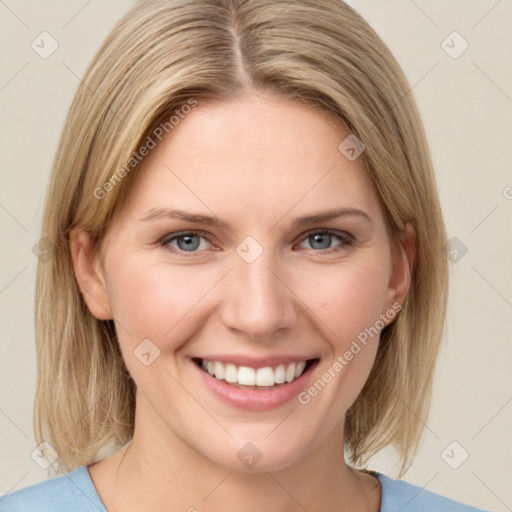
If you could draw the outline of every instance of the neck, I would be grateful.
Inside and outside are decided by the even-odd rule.
[[[180,510],[190,512],[231,511],[258,512],[264,510],[283,512],[302,510],[353,511],[379,510],[379,504],[375,505],[375,493],[368,491],[368,480],[363,479],[360,473],[346,465],[343,453],[343,422],[321,443],[296,462],[284,469],[273,471],[266,470],[241,472],[222,467],[203,456],[185,443],[154,417],[150,419],[146,410],[137,412],[134,435],[132,441],[113,456],[101,479],[108,482],[108,489],[101,496],[109,512]]]

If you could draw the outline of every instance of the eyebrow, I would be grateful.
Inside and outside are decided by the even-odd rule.
[[[175,218],[193,223],[214,226],[231,230],[230,226],[219,218],[214,216],[210,216],[186,211],[178,209],[158,208],[154,208],[149,211],[147,215],[139,220],[143,222],[161,218],[173,219]],[[342,217],[358,217],[369,224],[373,223],[371,218],[365,211],[350,207],[343,207],[296,218],[292,222],[292,227],[300,227],[311,224],[328,221]]]

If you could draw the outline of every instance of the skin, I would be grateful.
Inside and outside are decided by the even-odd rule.
[[[402,304],[408,289],[413,256],[411,236],[404,237],[401,248],[393,251],[387,236],[382,209],[361,158],[350,162],[337,148],[346,135],[323,114],[292,101],[258,92],[226,102],[202,102],[143,160],[124,209],[115,216],[98,252],[93,250],[86,232],[76,228],[70,239],[76,279],[91,313],[100,319],[114,318],[124,359],[137,386],[135,432],[132,441],[116,454],[89,467],[90,476],[109,512],[178,510],[255,511],[328,510],[379,511],[381,490],[374,476],[349,468],[343,457],[344,417],[368,378],[379,345],[375,336],[307,406],[294,399],[271,411],[244,411],[220,401],[201,382],[190,358],[202,354],[245,354],[260,356],[299,354],[321,359],[309,379],[310,386],[347,350],[354,339],[396,303]],[[230,229],[167,218],[140,221],[154,207],[178,208],[220,218],[230,225]],[[355,207],[370,215],[371,224],[354,215],[293,228],[294,218],[340,207]],[[188,253],[176,239],[166,247],[158,243],[166,234],[201,230],[198,249]],[[353,235],[354,245],[345,245],[336,235],[322,245],[307,234],[311,230],[331,229]],[[235,250],[248,235],[255,239],[264,252],[249,264]],[[147,367],[132,352],[146,338],[160,349],[160,355]],[[254,467],[246,468],[236,455],[249,440],[263,455]]]

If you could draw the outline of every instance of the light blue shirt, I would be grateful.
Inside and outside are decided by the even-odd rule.
[[[86,466],[82,466],[69,473],[16,491],[0,497],[0,512],[107,512],[93,484]],[[380,512],[482,512],[481,510],[449,499],[403,481],[393,479],[383,474],[373,471],[371,473],[380,480],[382,487],[382,496]]]

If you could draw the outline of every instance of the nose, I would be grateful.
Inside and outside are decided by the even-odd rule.
[[[286,277],[273,260],[269,252],[265,251],[251,264],[236,256],[235,265],[224,284],[225,288],[223,295],[222,320],[225,326],[237,334],[257,341],[275,341],[277,334],[281,335],[296,324],[298,315],[297,310],[296,297],[286,282]]]

